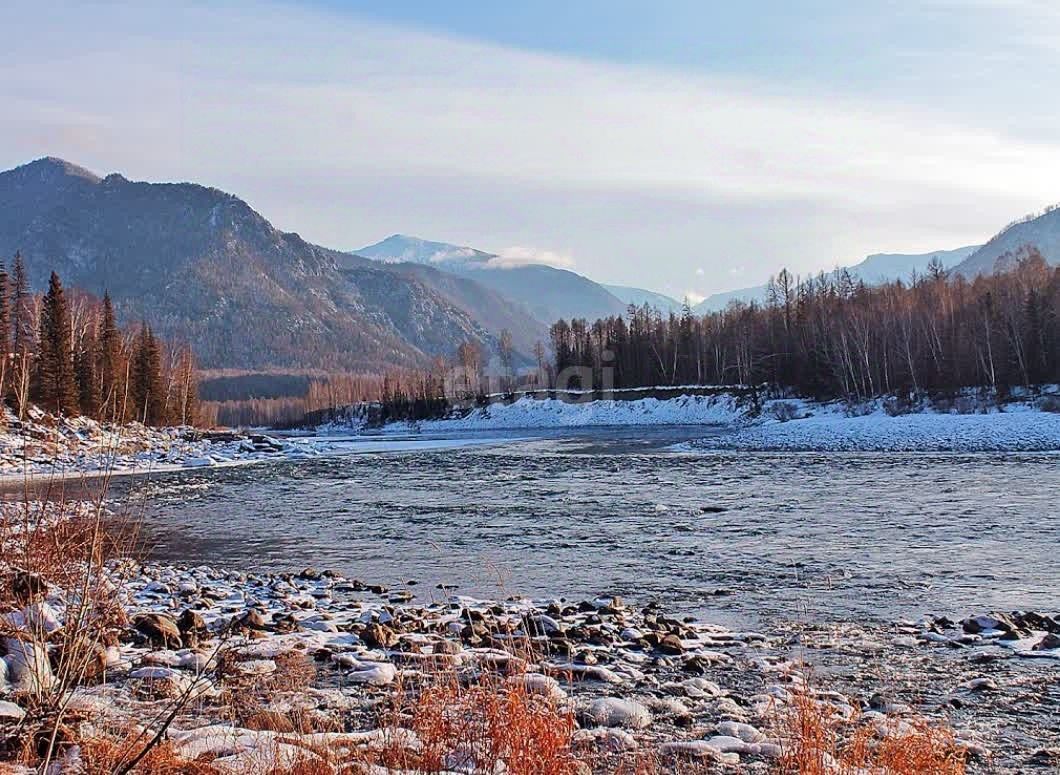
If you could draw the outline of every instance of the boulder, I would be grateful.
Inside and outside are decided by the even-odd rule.
[[[149,613],[136,616],[133,620],[133,628],[147,638],[153,647],[165,649],[172,648],[181,648],[183,644],[180,630],[175,620],[168,615],[157,613]]]
[[[613,697],[604,697],[593,701],[582,713],[583,719],[591,726],[613,727],[629,729],[643,729],[649,726],[652,720],[651,714],[646,707],[636,701]]]
[[[10,682],[16,692],[38,693],[49,690],[56,682],[50,663],[46,647],[43,643],[6,637],[3,642],[6,652],[5,659]]]

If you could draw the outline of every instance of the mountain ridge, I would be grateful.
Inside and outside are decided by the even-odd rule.
[[[497,333],[484,327],[469,310],[474,304],[458,304],[432,285],[433,274],[409,277],[375,262],[309,243],[294,232],[282,232],[236,195],[195,183],[153,183],[130,180],[117,172],[103,177],[56,157],[47,157],[0,173],[0,257],[23,253],[32,285],[40,289],[54,268],[66,283],[99,295],[109,290],[123,320],[146,320],[167,338],[190,342],[204,367],[317,367],[372,370],[425,364],[432,355],[450,356],[461,341],[474,340],[487,349],[495,349]]]

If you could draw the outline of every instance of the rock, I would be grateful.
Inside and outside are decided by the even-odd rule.
[[[385,649],[390,648],[397,644],[398,640],[398,634],[383,624],[373,623],[368,625],[360,635],[361,640],[371,649]]]
[[[646,707],[635,701],[613,697],[605,697],[593,701],[582,713],[583,718],[590,724],[595,726],[624,728],[631,729],[643,729],[649,726],[652,720],[651,714]]]
[[[739,754],[724,754],[706,741],[700,740],[690,740],[688,741],[674,741],[663,743],[657,747],[660,755],[668,757],[702,759],[723,764],[739,764]]]
[[[25,711],[20,707],[14,703],[7,701],[0,701],[0,722],[9,721],[20,721],[25,715]]]
[[[749,724],[730,721],[725,721],[718,724],[716,728],[717,733],[721,735],[736,738],[747,743],[757,743],[765,740],[765,735],[755,727]]]
[[[47,584],[40,575],[20,570],[13,573],[9,580],[9,586],[12,596],[18,605],[27,605],[42,599],[47,595]]]
[[[169,667],[151,666],[138,668],[130,673],[129,677],[138,693],[155,698],[173,699],[185,696],[190,698],[202,696],[211,693],[213,688],[207,680],[201,678],[196,679]]]
[[[530,694],[545,697],[551,700],[560,701],[566,699],[567,694],[556,679],[539,673],[527,673],[522,675],[511,676],[506,680],[510,685],[521,686]]]
[[[158,613],[150,613],[137,615],[133,620],[133,628],[148,638],[153,647],[165,649],[172,648],[181,648],[183,644],[181,634],[176,622],[173,618],[167,615]]]
[[[177,621],[177,625],[180,633],[185,634],[192,632],[201,633],[205,633],[207,629],[206,624],[202,616],[196,611],[189,609],[185,609],[181,614]]]
[[[621,753],[637,749],[637,743],[634,737],[628,732],[621,729],[601,727],[576,730],[572,736],[572,742],[577,746],[591,747],[598,751],[609,753]]]
[[[252,631],[263,632],[268,629],[263,614],[256,609],[250,608],[232,621],[231,626],[234,632],[243,632]]]
[[[965,681],[961,687],[973,692],[984,691],[997,691],[998,687],[995,681],[988,677],[981,677]]]
[[[55,678],[51,668],[46,646],[37,642],[6,637],[3,642],[6,652],[5,658],[9,678],[12,688],[16,691],[36,694],[50,689],[55,683]]]
[[[685,649],[680,637],[672,633],[670,633],[661,638],[657,647],[659,651],[666,654],[677,655],[683,654]]]
[[[1048,633],[1038,643],[1033,646],[1033,650],[1038,651],[1047,650],[1060,649],[1060,636],[1053,633]]]

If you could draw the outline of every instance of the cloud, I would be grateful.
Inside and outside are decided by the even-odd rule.
[[[500,251],[496,257],[487,262],[490,267],[509,268],[534,264],[542,264],[565,269],[573,269],[575,265],[573,258],[569,255],[553,251],[520,246],[513,246]]]
[[[706,296],[693,290],[689,290],[684,293],[682,297],[682,301],[687,301],[690,306],[695,306],[705,300]]]
[[[1057,126],[1057,108],[1035,102],[1026,112],[992,111],[982,104],[982,87],[963,113],[921,99],[788,88],[785,84],[543,54],[383,25],[340,13],[280,4],[167,5],[151,3],[72,4],[43,0],[7,10],[13,36],[0,66],[0,97],[11,120],[0,123],[0,146],[5,168],[45,154],[61,155],[101,173],[118,170],[135,179],[194,180],[234,191],[282,227],[329,246],[366,244],[395,231],[457,236],[466,244],[561,245],[578,257],[578,269],[602,280],[620,276],[639,286],[681,285],[695,267],[706,267],[704,282],[726,287],[735,275],[764,279],[785,264],[798,272],[855,262],[869,252],[935,250],[984,239],[1012,218],[1056,200],[1060,149],[1056,132],[1018,132],[1022,120]],[[1032,53],[1048,58],[1033,71],[1047,71],[1058,60],[1041,46]],[[521,248],[510,253],[511,262],[543,252]],[[548,259],[566,267],[570,255]]]

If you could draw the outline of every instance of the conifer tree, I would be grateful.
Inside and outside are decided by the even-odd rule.
[[[100,383],[97,377],[97,354],[98,350],[96,325],[94,320],[87,327],[82,336],[74,358],[74,365],[80,409],[82,414],[96,418],[100,417]]]
[[[134,348],[130,393],[134,403],[136,419],[147,425],[157,426],[165,423],[165,394],[162,376],[161,350],[158,342],[149,326],[144,323]]]
[[[14,259],[10,284],[10,311],[12,372],[10,381],[11,391],[20,419],[24,419],[29,403],[30,385],[33,367],[34,328],[28,279],[24,263],[20,253],[16,252]]]
[[[11,348],[9,303],[8,296],[9,277],[4,263],[0,260],[0,397],[6,395],[7,386],[10,379],[11,360],[10,353]]]
[[[42,301],[40,324],[39,387],[41,403],[45,409],[59,414],[74,415],[78,413],[78,399],[73,364],[70,321],[62,286],[57,274],[53,271],[50,277],[48,291]]]
[[[99,384],[100,406],[100,415],[102,419],[110,421],[123,421],[125,414],[125,397],[121,386],[124,381],[124,370],[122,355],[122,338],[116,322],[114,310],[109,294],[104,293],[102,312],[96,343],[96,376]]]

